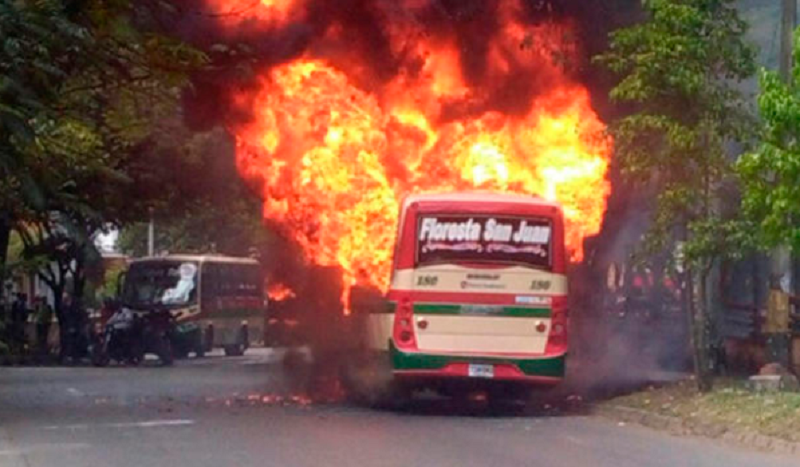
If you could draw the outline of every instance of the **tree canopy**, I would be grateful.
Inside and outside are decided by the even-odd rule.
[[[763,69],[759,73],[760,90],[758,106],[762,121],[761,144],[753,151],[742,156],[738,163],[738,170],[744,185],[743,210],[749,221],[755,224],[761,246],[772,247],[779,245],[789,245],[796,251],[800,250],[800,65],[800,28],[794,35],[794,68],[791,82],[786,84],[776,72]]]
[[[150,140],[169,138],[164,122],[179,112],[181,91],[189,85],[188,74],[205,64],[205,55],[160,31],[158,18],[168,6],[161,2],[106,1],[92,0],[77,2],[54,0],[23,1],[0,0],[0,144],[0,283],[4,274],[11,229],[16,230],[24,245],[22,255],[29,262],[42,258],[39,276],[53,289],[57,313],[61,319],[60,301],[68,276],[73,276],[76,296],[82,293],[85,263],[97,258],[92,239],[95,233],[110,226],[142,218],[160,192],[130,194],[142,175],[127,170]]]
[[[624,175],[655,197],[651,227],[644,239],[650,253],[680,249],[681,254],[675,258],[685,270],[683,282],[685,293],[691,297],[688,308],[692,315],[696,370],[701,390],[710,387],[707,375],[714,332],[709,318],[707,278],[715,258],[739,252],[746,238],[737,219],[729,214],[723,201],[730,196],[732,161],[728,149],[731,143],[748,141],[751,121],[746,102],[735,84],[754,74],[755,51],[745,42],[746,24],[739,16],[733,0],[645,0],[643,5],[649,17],[645,22],[612,32],[609,49],[594,59],[616,74],[621,81],[609,92],[612,102],[626,106],[627,114],[612,123],[611,130],[615,140],[616,156]]]
[[[731,237],[717,234],[727,227],[720,222],[722,212],[714,206],[725,187],[732,169],[727,148],[730,142],[746,141],[751,122],[746,102],[735,84],[754,73],[754,51],[745,41],[746,23],[739,18],[733,0],[648,0],[643,4],[650,15],[649,21],[613,32],[609,50],[595,59],[620,77],[620,81],[610,94],[612,101],[628,106],[631,112],[613,123],[612,128],[618,162],[627,177],[653,188],[657,198],[653,226],[647,239],[656,247],[663,247],[678,234],[686,241],[690,258],[704,258],[720,252],[719,240]]]
[[[255,190],[251,190],[236,170],[232,137],[219,127],[205,132],[192,132],[176,121],[171,135],[182,142],[181,146],[155,141],[135,160],[136,168],[130,166],[129,171],[147,170],[150,165],[157,164],[161,169],[147,177],[143,177],[135,189],[145,192],[160,191],[162,195],[154,205],[152,213],[155,223],[155,251],[207,253],[214,252],[235,255],[249,255],[252,249],[263,249],[269,245],[270,237],[262,222],[261,200]],[[127,224],[120,232],[118,247],[121,251],[139,256],[147,254],[147,222]]]

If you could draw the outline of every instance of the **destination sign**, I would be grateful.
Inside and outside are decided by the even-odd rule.
[[[467,262],[514,263],[539,267],[546,267],[550,266],[552,228],[549,220],[540,218],[442,215],[444,216],[421,216],[418,220],[417,264]]]

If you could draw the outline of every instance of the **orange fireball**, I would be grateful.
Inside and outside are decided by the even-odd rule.
[[[475,189],[532,194],[562,203],[567,225],[567,243],[572,261],[581,261],[583,239],[599,232],[610,188],[606,175],[612,148],[604,126],[592,109],[587,89],[569,77],[561,62],[577,53],[574,46],[556,40],[570,30],[570,24],[539,24],[527,27],[519,19],[520,2],[508,1],[496,13],[502,25],[494,36],[488,37],[481,86],[465,72],[464,56],[455,39],[442,32],[434,35],[414,34],[425,27],[403,17],[386,24],[392,51],[404,50],[415,57],[415,66],[400,67],[391,79],[369,80],[371,61],[359,56],[359,43],[351,49],[329,54],[327,46],[348,36],[342,25],[332,24],[300,57],[264,71],[257,86],[236,92],[233,101],[253,118],[230,126],[237,140],[237,164],[242,175],[259,183],[264,192],[264,215],[300,245],[311,262],[343,269],[346,305],[351,286],[361,283],[387,289],[398,210],[401,199],[408,193]],[[305,1],[264,0],[249,13],[225,22],[230,27],[261,22],[266,28],[305,14]],[[537,92],[526,82],[519,82],[518,77],[536,77]],[[213,1],[230,9],[243,2]]]

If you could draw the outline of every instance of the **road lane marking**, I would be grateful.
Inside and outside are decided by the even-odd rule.
[[[75,397],[81,397],[85,395],[84,393],[77,389],[73,387],[70,387],[65,390],[69,393],[69,394]]]
[[[60,430],[64,429],[71,430],[86,430],[92,428],[152,428],[157,427],[186,426],[193,425],[196,421],[188,419],[169,419],[167,420],[153,420],[133,422],[125,422],[90,424],[53,425],[43,427],[44,430]]]
[[[176,419],[172,420],[157,420],[137,422],[126,422],[109,424],[110,427],[119,428],[140,427],[145,428],[167,426],[182,426],[193,425],[196,421],[185,419]]]

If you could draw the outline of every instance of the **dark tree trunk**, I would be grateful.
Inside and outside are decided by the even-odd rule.
[[[63,356],[63,353],[65,348],[64,344],[66,341],[66,328],[65,324],[66,320],[66,314],[64,309],[63,296],[63,289],[56,286],[50,285],[54,298],[54,310],[57,320],[59,331],[59,354]]]
[[[47,274],[43,271],[39,271],[39,277],[52,291],[54,300],[53,307],[58,322],[59,330],[59,341],[60,353],[62,357],[68,337],[68,325],[70,321],[69,310],[66,309],[63,298],[66,286],[66,281],[65,272],[58,264],[47,266]],[[56,267],[56,270],[51,269]]]
[[[690,308],[692,345],[695,375],[698,391],[707,392],[712,389],[713,381],[711,370],[711,349],[712,343],[709,311],[708,280],[708,272],[698,273],[689,270],[689,299],[688,304]]]
[[[84,255],[80,254],[75,259],[75,268],[73,272],[73,284],[72,296],[74,301],[78,303],[83,303],[84,294],[86,282],[85,260]]]
[[[65,345],[68,338],[67,333],[68,328],[67,324],[69,321],[69,311],[65,309],[64,299],[64,284],[60,280],[52,284],[48,284],[50,287],[54,297],[54,310],[57,319],[59,330],[59,343],[60,353],[62,356],[65,349]]]

